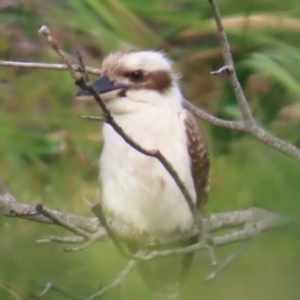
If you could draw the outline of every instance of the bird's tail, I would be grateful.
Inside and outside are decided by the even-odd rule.
[[[175,300],[179,299],[180,295],[180,288],[183,281],[187,276],[190,269],[193,257],[193,253],[188,253],[188,254],[164,256],[165,257],[158,257],[155,259],[149,261],[139,262],[138,269],[143,279],[150,289],[153,295],[153,300]],[[157,250],[157,251],[174,249],[192,244],[196,242],[198,238],[194,237],[190,239],[183,242],[173,243],[167,246],[156,247],[148,250]]]
[[[168,257],[163,257],[157,258],[153,260],[139,263],[138,268],[141,275],[146,284],[150,289],[153,299],[154,300],[175,300],[179,299],[180,281],[180,277],[182,265],[182,260],[177,256],[172,256]]]

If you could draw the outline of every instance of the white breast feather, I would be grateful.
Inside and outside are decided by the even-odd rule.
[[[103,132],[105,142],[100,161],[100,177],[102,181],[103,197],[103,206],[108,217],[118,220],[114,228],[122,235],[122,230],[118,226],[128,225],[133,231],[129,235],[138,237],[143,234],[156,238],[187,230],[192,226],[192,217],[185,199],[171,176],[155,158],[147,157],[131,147],[114,131],[110,125],[104,125]],[[185,129],[182,119],[184,112],[181,106],[178,93],[178,101],[173,104],[153,106],[153,105],[130,114],[119,114],[114,116],[118,124],[123,128],[125,132],[146,149],[158,149],[171,163],[195,200],[195,193],[190,168]],[[161,99],[157,99],[158,103],[165,103],[162,95]],[[143,91],[144,95],[141,99],[145,99],[147,91]]]

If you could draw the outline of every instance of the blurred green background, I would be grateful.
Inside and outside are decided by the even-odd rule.
[[[186,97],[212,114],[226,119],[239,120],[240,114],[226,76],[212,77],[208,73],[222,66],[223,62],[215,27],[207,1],[175,0],[1,0],[0,5],[0,58],[4,60],[47,62],[59,62],[57,57],[38,34],[38,28],[45,23],[64,49],[73,56],[79,50],[88,66],[101,67],[101,60],[111,51],[133,48],[138,49],[162,49],[174,59],[176,70],[182,74],[182,88]],[[35,204],[41,203],[47,207],[88,216],[92,215],[82,198],[95,202],[98,188],[98,169],[97,162],[102,145],[99,123],[78,118],[82,114],[101,114],[95,103],[84,103],[73,100],[76,88],[67,72],[8,68],[0,67],[0,174],[14,195],[24,202]],[[238,74],[258,123],[266,129],[296,145],[300,145],[300,11],[299,0],[274,1],[266,0],[241,1],[235,0],[220,0],[219,5],[230,41]],[[35,243],[36,239],[50,235],[68,235],[63,229],[28,222],[0,217],[0,299],[35,299],[47,282],[52,282],[63,290],[80,298],[93,293],[113,280],[126,262],[108,242],[98,243],[80,253],[65,253],[63,245],[43,245]],[[300,170],[298,164],[244,134],[202,123],[210,143],[212,160],[211,193],[207,208],[208,213],[249,208],[255,206],[290,215],[300,214],[299,188]],[[203,283],[206,277],[212,269],[206,252],[197,254],[191,273],[184,287],[184,299],[279,300],[300,299],[300,232],[297,227],[261,235],[242,256],[213,282]],[[147,290],[135,271],[123,286],[106,295],[104,299],[148,299]],[[241,248],[240,243],[215,250],[220,261]],[[52,291],[41,299],[70,299],[70,296]]]

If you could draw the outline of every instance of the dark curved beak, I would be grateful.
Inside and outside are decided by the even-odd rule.
[[[103,99],[104,101],[108,101],[121,96],[125,94],[127,87],[124,85],[119,85],[109,79],[108,77],[104,76],[105,77],[101,77],[91,84],[94,88],[100,95]],[[76,98],[81,99],[91,99],[93,98],[89,91],[81,89],[75,95]]]

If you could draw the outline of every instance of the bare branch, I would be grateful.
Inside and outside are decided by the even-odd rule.
[[[184,107],[193,113],[196,117],[214,125],[217,126],[228,128],[233,130],[246,131],[245,127],[244,122],[240,121],[232,121],[228,120],[220,119],[211,115],[203,110],[197,107],[188,101],[189,100],[184,99],[183,102]]]
[[[68,68],[66,64],[60,64],[46,63],[26,62],[22,62],[8,61],[0,60],[0,66],[7,67],[23,68],[30,69],[40,69],[53,70],[64,71],[68,70]],[[88,67],[86,67],[86,72],[90,74],[99,75],[101,74],[101,70],[96,68]],[[78,64],[72,64],[72,67],[75,72],[79,72],[80,68]]]
[[[268,222],[270,229],[282,226],[291,221],[290,218],[282,216],[276,213],[266,211],[266,210],[258,208],[249,208],[248,210],[240,211],[225,212],[213,214],[203,220],[205,226],[210,233],[215,232],[219,230],[244,226],[246,224],[252,224],[256,222],[264,221]],[[51,219],[39,214],[36,210],[36,205],[25,204],[18,201],[12,194],[7,191],[0,191],[0,214],[9,217],[19,218],[41,223],[46,224],[59,225],[54,223]],[[78,215],[63,213],[59,211],[47,209],[47,212],[51,212],[51,214],[57,216],[59,220],[75,226],[83,231],[103,237],[107,236],[106,235],[105,231],[99,222],[97,218],[84,217]],[[199,233],[197,227],[191,229],[190,236],[196,235]],[[71,242],[66,239],[66,243]]]
[[[209,281],[216,279],[220,274],[222,272],[228,268],[231,264],[243,254],[244,254],[247,249],[252,245],[255,240],[254,238],[249,241],[248,241],[236,252],[232,254],[220,264],[219,264],[211,274],[209,274],[205,280],[206,282]]]
[[[84,241],[81,246],[69,248],[67,248],[63,249],[67,252],[76,252],[81,251],[87,248],[93,243],[96,241],[101,240],[102,240],[107,237],[108,237],[107,231],[102,227],[100,227],[98,231],[95,233],[89,236],[89,238]]]
[[[224,66],[219,69],[220,70],[210,72],[211,75],[219,75],[224,73],[226,74],[230,74],[232,72],[232,68],[228,66]]]
[[[251,240],[266,231],[287,226],[299,221],[299,217],[290,218],[258,208],[252,208],[245,211],[239,211],[220,213],[214,214],[203,220],[204,225],[208,232],[215,232],[223,229],[243,227],[242,229],[223,235],[211,238],[212,247],[218,247],[246,240]],[[12,216],[49,224],[63,226],[69,230],[69,224],[65,227],[64,223],[72,220],[71,224],[90,233],[85,235],[85,237],[64,237],[66,238],[50,237],[38,241],[46,243],[54,242],[63,243],[82,243],[80,247],[64,249],[67,251],[80,251],[91,245],[95,241],[102,239],[107,236],[105,231],[96,219],[67,214],[47,209],[47,212],[59,217],[54,220],[52,215],[50,218],[36,214],[36,206],[25,205],[17,201],[7,190],[0,192],[0,213],[6,216]],[[208,249],[206,241],[202,240],[200,242],[185,248],[173,249],[165,251],[153,251],[146,254],[142,252],[131,256],[133,258],[113,283],[87,298],[88,299],[94,299],[110,291],[124,281],[140,260],[151,260],[161,256],[177,255],[199,251]],[[239,255],[234,255],[223,262],[211,275],[212,279],[227,267]],[[190,232],[179,238],[185,238],[199,234],[199,228],[195,227]],[[51,288],[46,291],[53,290],[60,292],[64,292],[51,284]],[[22,213],[18,214],[11,212],[11,207],[17,211],[20,207]],[[29,215],[23,214],[29,211]],[[23,207],[27,208],[24,211]],[[77,231],[70,230],[76,233]]]
[[[83,115],[78,116],[83,119],[91,120],[96,121],[104,121],[104,118],[101,116],[93,116]]]
[[[240,227],[248,223],[251,223],[266,219],[269,220],[275,220],[273,221],[281,220],[282,216],[276,213],[266,211],[266,210],[254,207],[255,208],[250,208],[246,210],[242,210],[229,212],[225,212],[213,214],[208,217],[204,221],[210,233],[212,233],[222,229],[226,229]]]
[[[36,211],[36,205],[32,205],[26,204],[20,202],[10,193],[7,191],[0,193],[0,214],[1,214],[7,217],[13,217],[30,220],[31,221],[47,224],[54,224],[54,222],[48,218]],[[76,215],[72,214],[63,213],[59,211],[53,210],[49,210],[51,214],[56,216],[60,219],[62,219],[66,222],[73,225],[80,229],[90,233],[97,233],[99,226],[99,222],[97,218],[90,218]]]
[[[300,150],[295,146],[276,137],[261,128],[256,124],[254,124],[249,128],[247,130],[251,135],[255,137],[260,141],[273,148],[280,152],[289,156],[293,158],[299,163],[300,163]]]
[[[225,69],[229,69],[228,75],[238,103],[243,119],[244,128],[239,129],[247,132],[262,142],[279,151],[295,159],[300,164],[300,150],[295,146],[275,137],[261,128],[255,123],[251,110],[241,86],[237,77],[236,71],[234,65],[229,42],[224,28],[222,22],[220,12],[215,0],[207,0],[210,4],[214,18],[216,23],[220,41],[222,46],[222,50],[223,56],[225,62],[225,66],[219,70]],[[215,74],[219,73],[218,70]]]
[[[52,211],[45,208],[41,205],[40,204],[36,206],[36,208],[37,212],[42,215],[49,219],[55,224],[63,227],[75,234],[84,238],[87,239],[90,237],[90,234],[87,232],[81,229],[66,221],[65,220],[64,218],[60,218],[56,213],[52,213]]]
[[[44,25],[40,27],[39,32],[41,34],[45,37],[47,41],[50,46],[60,57],[67,66],[68,69],[74,79],[75,80],[79,80],[81,77],[81,75],[80,75],[74,71],[72,64],[72,63],[65,53],[62,50],[58,45],[57,41],[51,36],[50,31],[48,27]]]
[[[38,297],[42,297],[43,296],[50,291],[53,285],[52,282],[48,282],[48,284],[47,282],[44,289],[38,296]]]
[[[75,236],[69,237],[62,237],[50,236],[48,237],[42,238],[37,240],[37,243],[68,243],[73,244],[82,243],[86,240],[80,236],[79,237]]]
[[[246,127],[253,125],[253,119],[252,114],[250,108],[243,91],[237,77],[229,44],[225,30],[222,23],[220,13],[217,5],[214,0],[209,0],[210,5],[212,9],[213,15],[216,23],[220,41],[222,46],[223,57],[225,62],[225,68],[230,69],[229,76],[231,84],[234,90],[235,95],[243,117]]]
[[[4,290],[13,297],[13,299],[19,300],[23,300],[23,298],[14,291],[13,290],[9,285],[9,284],[1,280],[0,281],[0,288]]]
[[[69,297],[70,298],[77,300],[81,300],[82,298],[77,296],[77,295],[70,293],[53,284],[52,282],[47,282],[49,283],[46,283],[44,288],[42,292],[36,297],[41,298],[47,294],[51,293],[50,292],[50,291],[54,291],[58,293]]]
[[[283,227],[299,221],[298,217],[295,219],[286,217],[273,213],[267,211],[262,209],[253,208],[246,211],[245,212],[244,216],[248,215],[247,222],[244,223],[244,229],[220,236],[212,238],[212,243],[214,247],[218,247],[233,243],[240,241],[252,239],[257,236],[266,231],[267,231]],[[159,256],[177,255],[194,252],[202,250],[206,250],[207,246],[204,240],[200,242],[187,247],[177,249],[173,249],[164,251],[154,251],[146,255],[139,256],[141,260],[151,260]],[[233,223],[238,220],[232,218]],[[235,214],[233,212],[232,216]],[[238,213],[235,215],[238,216]],[[229,217],[229,214],[226,215]]]

